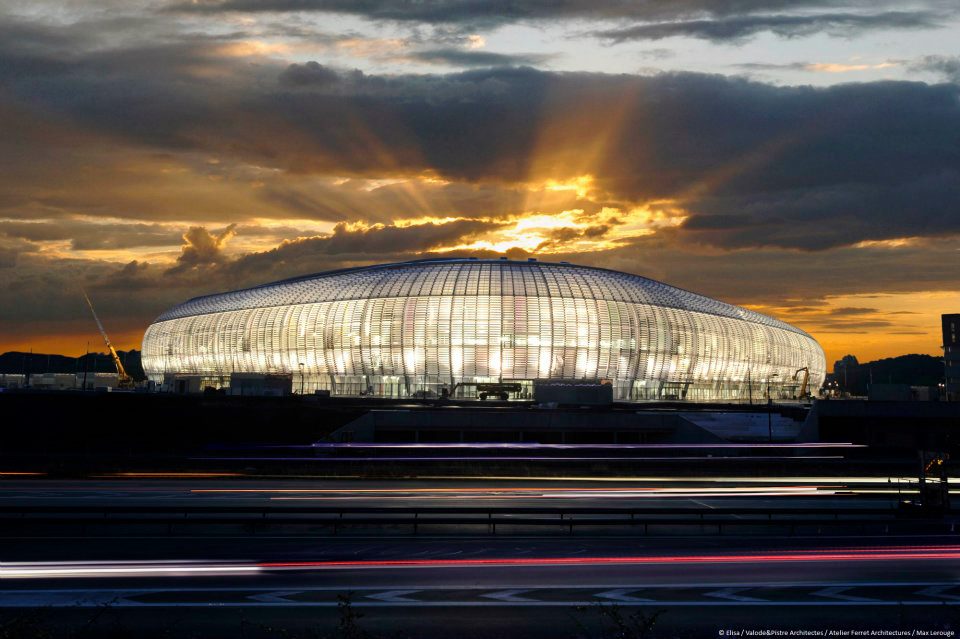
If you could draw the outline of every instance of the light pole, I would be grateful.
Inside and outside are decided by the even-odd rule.
[[[301,383],[300,394],[302,397],[304,393],[304,363],[300,361],[299,366],[301,379]]]
[[[771,390],[771,382],[772,378],[778,377],[778,373],[774,373],[768,378],[767,389],[767,399],[768,431],[768,440],[771,444],[773,442],[772,423],[772,408],[773,400]]]
[[[768,404],[767,408],[768,422],[768,440],[771,444],[773,442],[772,425],[772,398],[768,396]]]

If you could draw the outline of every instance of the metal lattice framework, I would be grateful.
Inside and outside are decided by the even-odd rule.
[[[441,388],[460,388],[459,394],[469,394],[470,383],[510,380],[529,384],[536,379],[610,379],[617,399],[743,399],[762,396],[789,397],[796,392],[795,370],[809,367],[811,389],[821,385],[825,371],[824,352],[809,334],[777,319],[631,274],[561,263],[447,258],[373,266],[318,274],[236,291],[192,299],[165,312],[145,332],[142,361],[149,378],[160,381],[166,373],[201,375],[214,385],[227,384],[232,373],[292,373],[306,390],[329,389],[335,394],[367,394],[396,397],[439,394]]]

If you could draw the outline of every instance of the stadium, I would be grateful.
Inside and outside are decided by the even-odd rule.
[[[614,400],[744,401],[758,398],[786,399],[798,396],[798,369],[809,369],[809,388],[818,389],[825,376],[825,356],[820,346],[809,334],[780,320],[636,275],[567,263],[457,258],[366,266],[299,277],[241,290],[194,298],[163,313],[146,331],[143,342],[143,367],[149,378],[159,384],[168,375],[198,375],[206,386],[225,387],[234,373],[292,375],[298,392],[326,391],[335,396],[476,398],[485,384],[509,382],[509,399],[531,399],[536,380],[587,380],[611,384]]]

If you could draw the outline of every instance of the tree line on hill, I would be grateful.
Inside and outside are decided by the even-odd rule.
[[[46,373],[104,373],[116,372],[116,368],[109,353],[91,353],[76,357],[60,355],[11,351],[0,354],[0,373],[13,374],[36,375]],[[141,352],[134,349],[127,351],[117,351],[127,373],[136,381],[143,381],[145,377],[141,362]]]

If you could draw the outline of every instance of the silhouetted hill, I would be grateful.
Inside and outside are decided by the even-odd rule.
[[[55,354],[28,353],[12,351],[0,354],[0,373],[24,374],[65,373],[102,372],[117,372],[109,354],[101,353],[92,353],[77,358]],[[141,363],[141,353],[137,349],[128,351],[117,351],[128,373],[137,381],[145,378]]]

